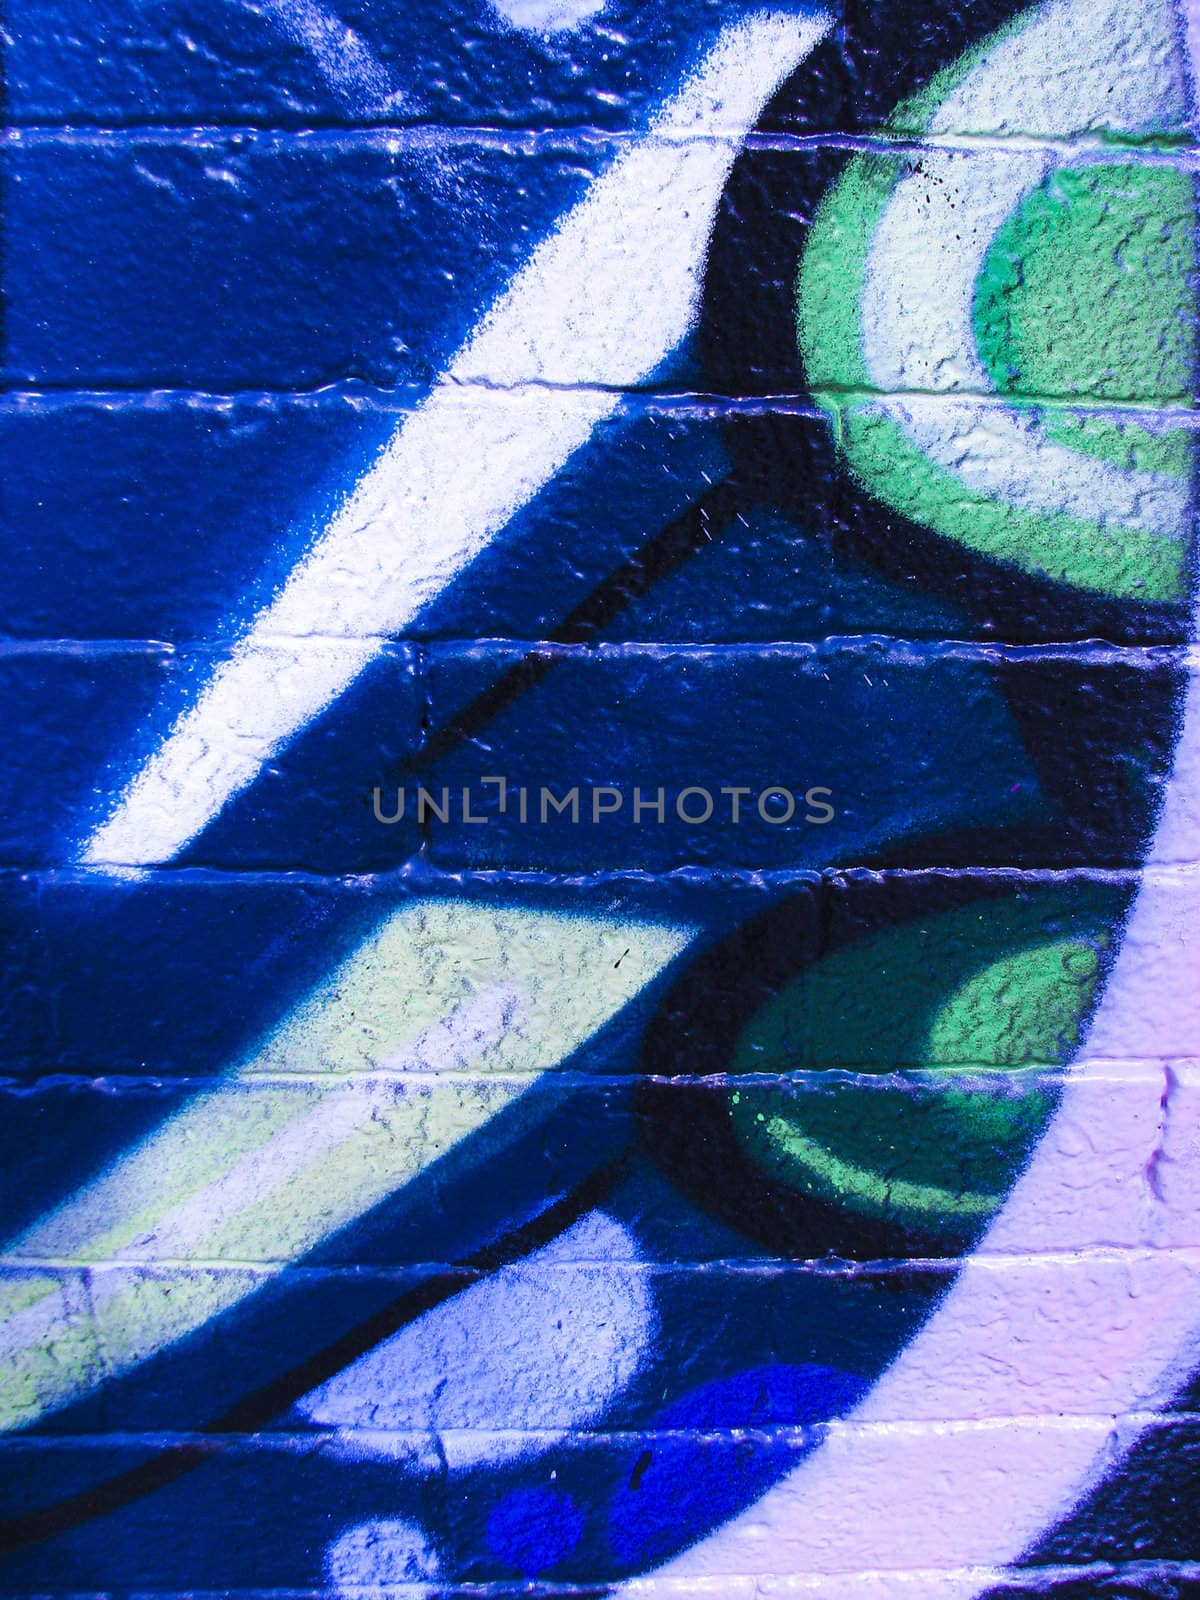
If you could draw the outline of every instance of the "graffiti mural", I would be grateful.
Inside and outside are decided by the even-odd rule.
[[[0,1594],[815,1595],[827,1600],[1200,1596],[1200,868],[1200,710],[1193,569],[1200,18],[1174,0],[901,0],[891,5],[704,0],[9,0],[4,21],[4,746],[0,1345]]]

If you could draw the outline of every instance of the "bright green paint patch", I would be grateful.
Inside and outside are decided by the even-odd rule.
[[[971,490],[958,477],[934,463],[912,442],[899,423],[868,404],[845,408],[840,420],[840,440],[853,470],[864,486],[905,515],[985,556],[1048,580],[1129,600],[1168,603],[1182,598],[1187,589],[1187,546],[1183,539],[1169,540],[1148,531],[1090,522],[1061,512],[1032,512]]]
[[[1078,411],[1061,412],[1042,409],[1039,419],[1042,432],[1053,442],[1106,461],[1130,472],[1153,472],[1186,480],[1191,472],[1194,453],[1194,434],[1190,429],[1174,426],[1155,432],[1139,424],[1111,414],[1093,415]]]
[[[829,407],[828,391],[862,390],[870,385],[862,350],[861,306],[867,256],[874,230],[895,185],[906,169],[904,160],[871,155],[852,160],[840,181],[823,197],[811,227],[797,285],[798,334],[809,383],[819,402]]]
[[[1193,357],[1191,276],[1195,268],[1192,179],[1172,168],[1107,164],[1060,168],[1024,201],[995,235],[977,280],[973,324],[979,353],[998,391],[1043,396],[1085,396],[1114,401],[1185,402],[1190,392]]]
[[[1192,179],[1171,169],[1109,163],[1057,171],[1000,230],[987,255],[975,302],[975,333],[984,366],[999,392],[1050,397],[1134,398],[1178,406],[1191,389],[1193,323]],[[956,474],[930,461],[897,419],[861,396],[872,385],[863,354],[862,300],[868,256],[876,225],[909,163],[897,157],[856,157],[824,198],[814,219],[797,281],[797,333],[810,386],[829,416],[852,473],[869,492],[918,524],[1000,563],[1056,583],[1141,603],[1176,603],[1187,596],[1190,527],[1182,524],[1174,536],[1010,504],[1002,496],[974,491]],[[1194,448],[1188,430],[1151,431],[1112,416],[1088,416],[1042,405],[1037,421],[1047,439],[1126,470],[1187,477]],[[936,106],[935,89],[944,94],[963,74],[957,67],[898,112],[899,126],[925,127]]]
[[[1033,1041],[1044,1060],[1057,1063],[1067,1061],[1079,1045],[1082,1016],[1091,999],[1099,971],[1099,952],[1096,945],[1073,938],[1028,948],[992,962],[966,982],[938,1011],[929,1030],[929,1062],[942,1067],[980,1060],[1010,1066],[1020,1064]]]
[[[1046,396],[1077,395],[1169,405],[1186,403],[1191,391],[1194,318],[1191,285],[1195,268],[1192,178],[1172,168],[1105,164],[1060,170],[1028,198],[995,237],[979,277],[973,316],[978,349],[994,385],[1001,393]],[[1183,428],[1154,432],[1116,416],[1043,415],[1043,430],[1050,439],[1130,470],[1187,476],[1192,466],[1192,431]]]
[[[867,1087],[842,1085],[821,1091],[809,1085],[799,1089],[765,1088],[746,1092],[733,1120],[743,1149],[776,1180],[802,1193],[884,1219],[899,1212],[918,1212],[926,1224],[989,1212],[999,1204],[1053,1107],[1052,1096],[1036,1090],[1014,1090],[1007,1084],[972,1089],[916,1087],[905,1082]],[[965,1206],[951,1204],[952,1197],[966,1197]]]
[[[1055,1097],[1037,1072],[1032,1083],[1013,1069],[1059,1066],[1071,1059],[1096,996],[1102,953],[1122,905],[1109,890],[965,907],[849,944],[786,986],[752,1018],[738,1042],[731,1071],[782,1075],[798,1069],[837,1068],[861,1081],[832,1080],[828,1085],[744,1082],[728,1102],[732,1125],[745,1151],[775,1182],[878,1220],[898,1218],[955,1232],[986,1217],[999,1205],[1052,1111]]]
[[[764,1131],[794,1167],[818,1173],[840,1199],[850,1199],[870,1210],[911,1212],[936,1217],[947,1215],[976,1217],[988,1215],[995,1208],[996,1196],[952,1189],[887,1177],[880,1173],[842,1160],[817,1141],[797,1132],[788,1120],[783,1116],[772,1118]]]

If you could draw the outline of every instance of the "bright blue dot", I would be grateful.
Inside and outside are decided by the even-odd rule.
[[[653,1426],[666,1435],[631,1460],[628,1476],[615,1495],[611,1511],[610,1535],[618,1557],[636,1570],[663,1560],[751,1503],[817,1443],[820,1424],[847,1409],[859,1398],[865,1385],[856,1375],[815,1365],[795,1366],[780,1364],[746,1371],[712,1382],[676,1400],[656,1417]],[[728,1432],[782,1427],[812,1428],[811,1437],[733,1437]],[[694,1434],[712,1431],[718,1436],[698,1440]]]
[[[583,1518],[568,1495],[543,1487],[516,1490],[499,1502],[488,1519],[487,1536],[489,1548],[502,1561],[528,1577],[535,1577],[562,1561],[576,1548],[583,1531]]]

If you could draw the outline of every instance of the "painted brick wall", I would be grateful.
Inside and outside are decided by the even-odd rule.
[[[1166,0],[912,0],[828,7],[702,0],[8,0],[4,22],[2,774],[0,1594],[799,1596],[833,1600],[1200,1597],[1200,999],[1195,974],[1200,718],[1193,639],[1196,17]]]

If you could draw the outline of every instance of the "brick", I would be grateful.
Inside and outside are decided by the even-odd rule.
[[[675,1508],[703,1528],[716,1509],[744,1504],[747,1496],[800,1465],[811,1446],[804,1429],[767,1430],[732,1435],[589,1437],[559,1443],[522,1466],[492,1471],[486,1493],[479,1473],[445,1473],[434,1458],[387,1509],[362,1520],[379,1528],[379,1539],[424,1530],[444,1581],[493,1586],[502,1594],[521,1577],[520,1556],[537,1556],[565,1520],[576,1537],[556,1575],[567,1586],[612,1581],[624,1575],[646,1546],[668,1553],[679,1534],[664,1517],[663,1478],[687,1462],[689,1490]],[[86,1531],[64,1534],[55,1545],[83,1577],[119,1570],[125,1583],[172,1593],[248,1574],[252,1588],[309,1588],[319,1582],[329,1524],[326,1496],[331,1482],[356,1479],[368,1497],[381,1492],[387,1459],[340,1464],[327,1450],[267,1437],[228,1445],[203,1468],[118,1515],[117,1527],[137,1528],[138,1536],[104,1550]],[[1060,1559],[1017,1573],[991,1593],[1079,1593],[1085,1572],[1104,1594],[1188,1593],[1169,1585],[1187,1581],[1195,1547],[1187,1538],[1171,1539],[1160,1511],[1152,1523],[1131,1531],[1116,1560]],[[81,1483],[146,1460],[146,1446],[87,1441],[52,1444],[31,1441],[4,1451],[25,1480],[22,1503],[44,1503],[52,1476]],[[803,1574],[788,1575],[765,1548],[756,1574],[771,1592],[813,1593]],[[225,1538],[207,1541],[197,1519],[178,1519],[187,1503],[221,1515]],[[36,1558],[24,1552],[11,1558],[16,1592],[26,1592],[37,1571]],[[269,1465],[288,1493],[265,1503],[249,1488]],[[902,1567],[888,1576],[904,1592],[939,1582],[940,1573],[907,1574]],[[861,1593],[873,1597],[881,1592],[864,1572]]]
[[[811,405],[628,396],[560,475],[501,531],[470,569],[405,626],[407,638],[719,643],[809,642],[855,634],[1054,643],[1102,638],[1154,646],[1183,638],[1180,611],[1115,605],[1101,596],[1045,597],[1034,583],[910,525],[862,495],[837,463],[828,420]],[[377,448],[409,417],[420,396],[409,388],[390,394],[353,384],[308,395],[51,394],[10,398],[0,409],[7,496],[0,536],[13,579],[0,624],[12,639],[147,639],[180,644],[234,637],[325,527]],[[1056,406],[1063,423],[1093,414]]]
[[[477,735],[419,774],[439,805],[443,786],[451,803],[449,827],[424,806],[434,860],[448,867],[522,867],[537,870],[736,863],[752,868],[808,868],[836,861],[867,862],[883,850],[903,850],[912,865],[1121,865],[1137,845],[1120,837],[1139,812],[1130,792],[1153,796],[1161,779],[1172,678],[1170,664],[1118,659],[1097,668],[1067,653],[1059,660],[993,659],[967,651],[923,652],[871,641],[860,645],[832,642],[826,647],[744,651],[644,649],[547,653],[528,692],[504,704]],[[474,716],[482,699],[530,681],[524,655],[473,646],[429,653],[429,720],[435,730]],[[1146,766],[1103,753],[1108,721],[1090,734],[1086,708],[1108,694],[1128,705]],[[1090,774],[1091,794],[1037,781],[1043,749],[1066,776],[1060,721],[1065,703],[1073,707],[1079,762]],[[758,814],[758,797],[775,784],[796,796],[791,821],[766,820]],[[693,787],[713,797],[713,816],[693,826],[679,816],[679,795]],[[494,795],[484,826],[461,822],[461,789],[474,785],[475,795]],[[496,787],[483,790],[484,775],[504,775],[515,792],[502,817]],[[580,821],[553,809],[578,788]],[[684,815],[698,817],[708,807],[704,794],[684,797]],[[623,793],[622,806],[604,796],[596,824],[594,792],[607,786]],[[399,834],[420,801],[410,778]],[[395,816],[398,773],[380,812]],[[749,796],[722,796],[722,787],[749,788]],[[633,816],[636,787],[644,804],[637,827]],[[519,787],[526,788],[526,821],[521,823]],[[1158,702],[1164,732],[1150,731]],[[652,812],[663,788],[663,823]],[[927,715],[930,696],[940,708],[936,720]],[[542,821],[542,790],[553,792]]]
[[[721,126],[680,129],[663,163],[713,165],[717,215],[674,215],[672,186],[600,190],[608,209],[479,357],[438,378],[559,221],[628,157],[723,29],[761,15],[745,0],[256,1],[207,7],[12,0],[5,12],[3,463],[0,842],[0,1541],[4,1594],[596,1596],[1197,1600],[1195,1313],[1199,1010],[1182,979],[1197,915],[1193,724],[1194,76],[1171,8],[1094,0],[850,3],[774,94],[723,177]],[[129,786],[340,513],[339,543],[281,629],[237,727],[202,727],[158,788]],[[754,802],[770,785],[832,801],[832,820],[773,823]],[[411,448],[376,507],[347,497],[406,432]],[[96,832],[132,792],[142,817]],[[418,784],[450,815],[416,818]],[[677,807],[711,792],[716,820]],[[692,253],[670,256],[672,215]]]
[[[531,151],[519,140],[459,141],[433,156],[422,140],[400,145],[387,133],[288,135],[279,132],[21,135],[7,150],[7,381],[27,386],[178,387],[216,390],[308,388],[351,377],[382,384],[425,382],[453,351],[527,252],[526,234],[540,212],[569,207],[606,151],[602,143]]]
[[[129,748],[150,753],[216,670],[222,657],[210,650],[174,653],[157,646],[19,653],[0,660],[9,714],[19,716],[24,736],[18,757],[7,764],[8,820],[0,854],[20,865],[64,865],[76,858],[90,833],[103,819],[107,793],[119,792],[129,767]],[[398,647],[376,659],[333,719],[310,727],[295,745],[279,754],[215,829],[239,835],[249,821],[257,842],[251,850],[214,846],[214,859],[239,859],[242,865],[320,868],[333,859],[348,867],[352,848],[331,845],[339,829],[354,829],[366,811],[369,781],[377,761],[401,762],[417,741],[418,704],[411,656]],[[336,641],[280,641],[275,652],[301,672],[306,658],[328,659],[347,647]],[[344,714],[354,705],[361,713],[347,725]]]

